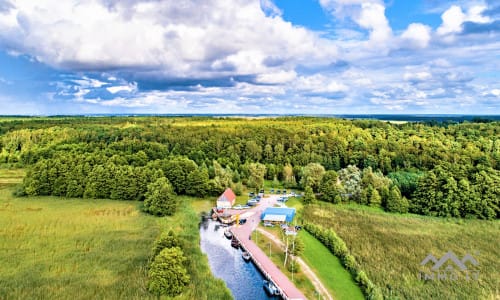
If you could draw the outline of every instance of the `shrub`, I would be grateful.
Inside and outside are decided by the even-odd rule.
[[[181,294],[184,288],[189,282],[189,278],[184,263],[186,260],[182,251],[179,247],[175,247],[171,248],[165,248],[156,256],[152,264],[148,273],[150,280],[148,286],[148,290],[152,293],[158,296],[165,295],[173,297]]]

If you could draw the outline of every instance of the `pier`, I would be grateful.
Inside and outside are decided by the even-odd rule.
[[[250,238],[252,232],[260,222],[260,216],[262,211],[276,201],[276,199],[264,198],[258,206],[250,210],[254,212],[251,216],[247,218],[247,222],[243,225],[238,226],[234,226],[230,229],[234,237],[239,241],[242,248],[243,248],[251,254],[251,258],[255,265],[262,273],[270,281],[278,288],[283,299],[297,300],[306,298],[295,286],[281,271],[271,260]]]

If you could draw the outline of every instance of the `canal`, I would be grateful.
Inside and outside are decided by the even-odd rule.
[[[257,300],[276,299],[267,295],[263,288],[263,280],[265,279],[252,262],[246,262],[242,259],[241,250],[231,247],[230,242],[224,235],[224,231],[226,227],[221,227],[217,221],[207,220],[202,222],[200,227],[201,247],[202,251],[207,255],[212,272],[215,276],[224,280],[236,300],[242,300],[253,299]]]

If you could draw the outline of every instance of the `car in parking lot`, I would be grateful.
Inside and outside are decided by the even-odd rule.
[[[266,227],[275,227],[273,226],[275,225],[270,222],[264,222],[263,226],[264,225]]]
[[[235,206],[232,208],[238,210],[245,209],[251,208],[247,205],[243,205],[239,204]]]
[[[258,201],[254,199],[252,199],[248,201],[247,204],[249,206],[253,206],[257,205]]]

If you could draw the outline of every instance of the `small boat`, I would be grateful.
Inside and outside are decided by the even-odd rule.
[[[228,229],[230,228],[226,229],[224,232],[224,236],[228,239],[231,239],[233,236],[232,232]]]
[[[280,295],[280,293],[278,289],[271,281],[265,280],[263,282],[263,287],[266,292],[270,295],[272,296],[276,296]]]
[[[239,248],[240,244],[238,240],[233,236],[233,237],[231,241],[231,246],[235,248]]]
[[[245,251],[243,251],[242,256],[243,259],[247,262],[249,262],[251,259],[251,254],[249,252]]]

